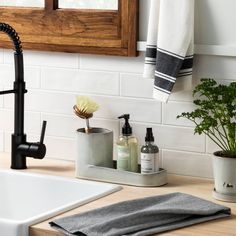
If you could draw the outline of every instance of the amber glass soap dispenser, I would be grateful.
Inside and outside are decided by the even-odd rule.
[[[116,143],[117,159],[117,168],[118,170],[122,170],[134,172],[138,172],[138,158],[139,148],[138,141],[136,137],[132,136],[132,128],[129,123],[130,114],[125,114],[117,118],[121,119],[125,119],[125,122],[123,127],[122,128],[122,135],[121,135]]]

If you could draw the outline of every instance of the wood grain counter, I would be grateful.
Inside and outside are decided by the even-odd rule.
[[[196,225],[160,234],[162,236],[236,236],[236,203],[227,203],[218,201],[212,198],[212,194],[213,184],[212,180],[197,178],[173,175],[168,175],[168,185],[162,187],[150,188],[123,186],[122,190],[82,206],[75,209],[59,215],[56,218],[72,215],[121,201],[150,196],[170,193],[177,192],[181,192],[190,194],[230,207],[232,210],[232,215],[230,218],[217,220]],[[69,162],[49,159],[39,160],[29,159],[28,160],[28,169],[24,172],[31,172],[55,175],[74,178],[74,162]],[[30,227],[30,236],[63,236],[61,234],[51,228],[48,223],[50,221],[55,218],[52,218],[48,220]],[[10,163],[10,154],[0,153],[0,169],[9,169]]]

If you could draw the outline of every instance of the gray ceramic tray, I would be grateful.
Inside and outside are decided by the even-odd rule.
[[[77,171],[77,176],[75,177],[86,179],[115,183],[135,186],[146,187],[154,187],[161,186],[167,184],[167,171],[163,169],[155,173],[149,174],[143,174],[126,171],[116,170],[118,169],[113,168],[109,168],[91,165],[87,165],[82,168],[82,171],[81,169]]]

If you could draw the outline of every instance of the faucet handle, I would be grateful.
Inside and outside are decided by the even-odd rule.
[[[21,155],[23,155],[31,157],[38,159],[43,159],[46,153],[46,147],[44,143],[43,144],[45,133],[47,121],[43,121],[43,123],[41,133],[40,142],[36,142],[30,143],[32,142],[27,142],[20,144],[17,148],[17,149]]]
[[[48,122],[44,120],[43,123],[41,133],[40,140],[40,144],[43,144],[44,140],[46,127],[47,123]]]

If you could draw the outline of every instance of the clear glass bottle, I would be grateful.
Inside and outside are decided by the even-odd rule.
[[[119,138],[116,143],[117,157],[117,169],[122,170],[136,172],[138,172],[138,160],[139,148],[138,141],[136,137],[132,136],[132,129],[129,123],[129,114],[125,114],[125,115],[119,117],[119,119],[123,118],[125,119],[125,123],[123,127],[122,128],[122,134]]]
[[[145,145],[141,147],[141,173],[143,174],[147,174],[154,173],[158,171],[159,171],[159,149],[154,143],[154,139],[152,131],[152,128],[147,128],[147,131],[145,139]]]

